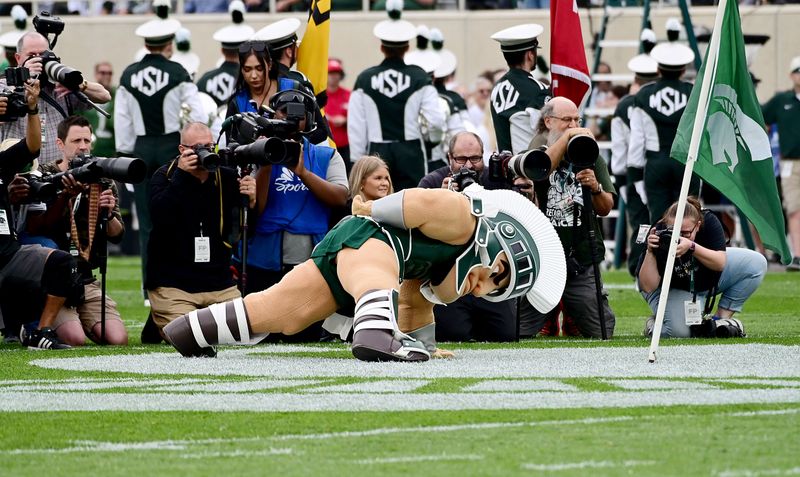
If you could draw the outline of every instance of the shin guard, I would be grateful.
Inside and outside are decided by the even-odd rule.
[[[355,357],[364,361],[426,361],[430,358],[430,354],[425,345],[399,330],[397,322],[397,312],[398,294],[396,290],[371,290],[360,297],[355,309],[352,352]]]
[[[211,305],[210,307],[193,311],[176,319],[163,328],[163,332],[170,343],[185,357],[214,357],[217,353],[212,346],[220,344],[250,344],[257,343],[268,334],[251,334],[246,311],[242,299],[238,298],[229,302]]]

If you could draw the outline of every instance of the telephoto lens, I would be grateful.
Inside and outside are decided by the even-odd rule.
[[[201,166],[206,169],[210,172],[214,172],[219,166],[221,161],[219,156],[215,153],[209,149],[205,147],[195,147],[194,150],[195,153],[198,157],[198,161]]]
[[[583,134],[574,136],[568,141],[567,150],[565,157],[567,161],[573,165],[573,171],[579,171],[589,168],[593,168],[599,154],[599,147],[595,139],[588,135]]]

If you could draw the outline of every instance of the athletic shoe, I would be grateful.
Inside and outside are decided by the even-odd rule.
[[[141,344],[160,344],[163,340],[163,339],[157,326],[154,322],[152,317],[152,313],[150,313],[147,318],[142,330],[141,335]]]
[[[643,334],[646,337],[650,337],[652,336],[655,320],[655,316],[651,315],[652,316],[648,317],[645,323]]]
[[[800,271],[800,257],[795,255],[789,265],[786,266],[786,271],[791,271],[793,272]]]
[[[69,349],[72,347],[63,343],[62,343],[53,329],[49,328],[27,330],[23,324],[20,331],[20,341],[23,346],[27,346],[30,350],[47,349]]]

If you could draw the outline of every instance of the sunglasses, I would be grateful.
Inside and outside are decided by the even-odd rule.
[[[245,54],[251,51],[251,50],[257,53],[261,53],[267,50],[267,43],[263,41],[246,41],[239,45],[239,54]]]

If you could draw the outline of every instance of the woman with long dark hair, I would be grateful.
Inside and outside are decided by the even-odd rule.
[[[278,91],[277,68],[273,68],[273,64],[269,52],[267,43],[263,41],[246,41],[239,46],[239,63],[240,67],[235,93],[229,102],[226,117],[243,112],[257,112],[262,106],[266,106],[270,97]]]

